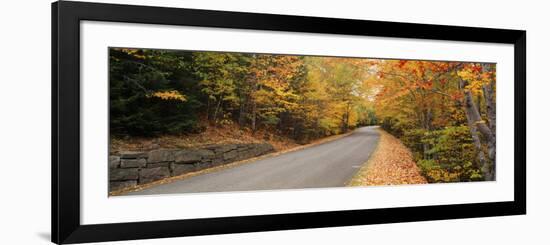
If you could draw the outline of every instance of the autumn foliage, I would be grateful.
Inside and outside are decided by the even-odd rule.
[[[235,53],[170,51],[162,50],[132,49],[112,48],[110,52],[111,124],[111,134],[116,135],[150,136],[201,132],[207,124],[215,126],[234,124],[251,131],[266,130],[303,142],[308,142],[315,139],[344,132],[371,121],[375,113],[368,108],[370,103],[366,98],[369,92],[364,84],[368,72],[362,59]]]
[[[378,64],[376,81],[378,92],[375,99],[377,116],[381,119],[383,128],[400,138],[413,151],[416,161],[430,182],[443,182],[489,180],[495,180],[495,161],[496,141],[495,136],[496,120],[495,75],[496,69],[495,64],[422,61],[382,60]]]
[[[302,143],[331,135],[343,133],[363,125],[381,125],[385,130],[398,138],[410,149],[412,158],[428,181],[437,182],[491,180],[495,179],[496,125],[496,64],[454,62],[327,57],[218,52],[205,52],[120,48],[111,48],[109,53],[110,65],[110,135],[123,137],[195,134],[203,132],[206,127],[235,126],[252,134],[264,130]]]

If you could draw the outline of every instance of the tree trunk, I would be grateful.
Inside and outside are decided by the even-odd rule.
[[[210,106],[211,108],[210,103],[211,105],[210,101],[212,100],[208,99],[207,102],[207,107],[206,111],[207,115],[207,120],[209,123],[211,118],[210,113]]]
[[[255,102],[253,98],[252,103],[252,113],[251,124],[252,134],[254,134],[256,130],[256,119],[257,109],[257,105],[256,100]]]
[[[489,84],[485,84],[483,87],[483,94],[485,101],[487,116],[488,123],[493,135],[496,135],[496,106],[494,82],[492,80]],[[482,68],[484,72],[489,72],[490,67],[486,64],[482,64]]]
[[[485,180],[494,180],[495,174],[495,166],[496,140],[495,136],[482,118],[474,101],[472,92],[464,88],[467,86],[467,81],[461,80],[460,82],[460,86],[464,91],[464,107],[468,123],[474,144],[478,153],[478,158],[483,175]],[[488,148],[487,157],[484,156],[482,145],[482,139],[484,140]],[[483,138],[480,138],[478,132],[482,134]]]
[[[341,130],[343,134],[349,130],[349,121],[351,110],[351,102],[347,101],[349,102],[346,102],[346,108],[344,113],[342,116],[342,121]]]
[[[477,162],[478,163],[474,164],[476,168],[478,168],[482,169],[486,164],[486,159],[485,154],[483,150],[481,140],[476,126],[475,125],[475,121],[472,116],[468,109],[466,109],[465,112],[467,121],[474,146],[476,151]],[[465,104],[461,107],[466,108]]]
[[[256,99],[257,95],[256,93],[259,89],[259,86],[258,81],[256,77],[252,77],[250,81],[252,90],[250,93],[249,102],[252,103],[251,118],[251,124],[252,134],[254,135],[256,131],[257,127],[256,125],[257,123],[257,103]]]
[[[348,131],[349,127],[349,115],[348,106],[346,106],[346,112],[345,110],[342,116],[341,123],[341,133],[344,133]]]
[[[432,121],[433,117],[432,112],[429,108],[427,109],[421,109],[421,114],[420,112],[421,118],[421,122],[422,128],[428,132],[432,131]],[[423,158],[426,159],[432,159],[437,158],[437,156],[433,156],[429,154],[428,153],[430,149],[431,146],[427,143],[422,143],[422,150]]]
[[[492,137],[488,147],[488,155],[489,159],[491,159],[493,163],[496,163],[496,104],[494,82],[490,80],[490,83],[483,86],[483,93],[485,100],[487,115],[488,124],[493,137]],[[493,164],[489,170],[492,174],[492,176],[488,176],[494,181],[496,169],[496,164]],[[484,72],[488,72],[491,66],[484,64],[482,66]]]
[[[493,134],[496,134],[496,102],[494,98],[494,90],[492,85],[488,84],[483,86],[483,92],[485,100],[487,112],[487,117],[489,125],[490,128]]]
[[[239,109],[239,115],[238,119],[239,127],[242,128],[245,126],[246,112],[245,107],[246,109],[246,98],[242,98],[241,101]]]
[[[218,113],[220,109],[222,100],[220,99],[222,98],[218,99],[218,102],[215,109],[213,117],[214,122],[217,126],[218,122]]]

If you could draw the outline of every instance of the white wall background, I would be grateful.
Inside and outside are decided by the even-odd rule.
[[[550,80],[547,66],[550,53],[550,32],[546,23],[550,21],[544,1],[495,1],[461,0],[446,4],[441,1],[401,0],[367,1],[274,0],[266,1],[240,0],[160,0],[120,0],[119,3],[127,3],[252,12],[272,13],[441,24],[503,28],[524,29],[528,31],[527,72],[527,116],[528,214],[524,216],[439,221],[286,231],[119,242],[109,244],[305,244],[313,243],[318,244],[418,244],[548,244],[548,220],[550,216],[550,163],[548,163],[547,148],[550,133],[546,125],[550,117],[547,107],[550,103]],[[0,10],[0,64],[0,161],[2,171],[0,179],[1,196],[0,209],[1,244],[49,244],[50,222],[50,1],[38,0],[5,2]]]

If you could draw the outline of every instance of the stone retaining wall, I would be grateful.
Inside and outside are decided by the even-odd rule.
[[[225,164],[258,156],[269,153],[274,151],[273,146],[267,143],[260,144],[237,144],[215,145],[197,149],[160,149],[147,152],[127,152],[109,156],[109,191],[113,191],[125,188],[147,183],[166,178]]]

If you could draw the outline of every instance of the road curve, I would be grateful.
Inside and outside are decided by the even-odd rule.
[[[126,195],[137,195],[183,193],[238,191],[284,189],[307,188],[338,187],[344,186],[367,160],[378,144],[379,134],[375,127],[364,127],[355,130],[352,134],[339,139],[300,150],[271,157],[234,167],[200,175],[134,192],[127,193]]]

